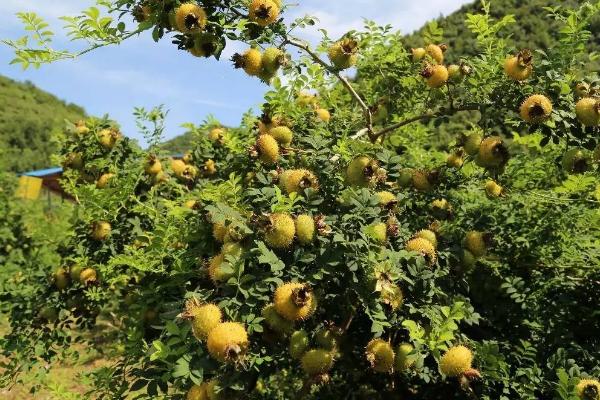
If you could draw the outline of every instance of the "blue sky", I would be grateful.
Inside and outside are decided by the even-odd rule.
[[[157,44],[153,42],[148,32],[121,45],[97,50],[77,60],[60,62],[33,70],[22,71],[20,67],[7,65],[12,58],[10,49],[0,44],[0,74],[19,80],[27,80],[67,101],[82,105],[89,114],[99,116],[107,113],[121,124],[125,134],[142,141],[134,126],[132,111],[134,106],[151,107],[162,103],[170,110],[165,137],[171,138],[184,132],[180,125],[185,122],[199,123],[210,113],[227,125],[237,125],[243,112],[251,108],[258,109],[267,86],[231,67],[228,57],[242,47],[235,43],[226,50],[221,61],[199,59],[180,51],[166,39]],[[288,18],[309,14],[319,18],[321,26],[328,30],[331,37],[337,37],[349,30],[361,28],[363,18],[371,19],[381,24],[392,24],[395,28],[408,33],[419,27],[425,22],[442,14],[447,15],[470,0],[331,0],[327,2],[316,0],[300,0],[298,6],[288,11]],[[57,34],[62,24],[58,16],[75,14],[80,10],[92,4],[92,0],[0,0],[0,38],[17,38],[23,35],[22,27],[14,14],[19,11],[33,11],[46,18]],[[57,35],[55,47],[73,47],[62,36]],[[302,33],[303,38],[314,40],[319,36],[313,29]]]

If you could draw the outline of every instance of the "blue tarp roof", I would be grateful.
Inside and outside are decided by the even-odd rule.
[[[20,174],[22,175],[36,177],[42,177],[50,175],[52,175],[63,172],[63,168],[59,167],[52,167],[54,168],[50,168],[41,170],[30,171]]]

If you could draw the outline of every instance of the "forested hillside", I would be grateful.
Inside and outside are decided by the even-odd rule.
[[[64,125],[64,120],[76,121],[86,116],[83,107],[67,103],[27,82],[22,83],[0,76],[0,170],[19,172],[37,168],[44,168],[50,166],[50,155],[54,153],[56,149],[51,140],[51,134],[54,129],[61,129]]]

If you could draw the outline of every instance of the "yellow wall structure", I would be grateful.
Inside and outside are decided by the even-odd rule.
[[[43,179],[39,178],[27,176],[21,176],[19,179],[19,184],[15,195],[19,198],[25,199],[29,199],[34,200],[38,198],[41,190]]]

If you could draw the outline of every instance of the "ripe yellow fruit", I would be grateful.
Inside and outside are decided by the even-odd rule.
[[[442,64],[444,60],[444,47],[437,45],[433,44],[429,44],[425,49],[426,53],[435,61],[439,64]]]
[[[378,197],[379,201],[379,205],[382,207],[390,207],[398,203],[398,201],[396,195],[388,191],[381,191],[376,193],[377,198]]]
[[[228,233],[228,229],[224,224],[218,223],[214,223],[212,233],[213,231],[213,237],[219,242],[223,243],[225,240],[226,236]]]
[[[206,340],[210,331],[222,322],[222,313],[220,309],[217,305],[209,303],[205,304],[201,304],[197,298],[191,298],[186,302],[184,314],[183,312],[182,317],[191,321],[192,331],[195,337],[199,340]]]
[[[423,59],[427,53],[427,51],[423,48],[412,48],[411,51],[413,61],[419,61]]]
[[[394,365],[395,354],[392,347],[389,342],[379,338],[371,340],[367,345],[366,350],[366,357],[371,366],[374,371],[388,373],[392,372]]]
[[[316,225],[313,217],[309,215],[303,214],[297,217],[295,221],[296,229],[296,235],[298,240],[301,244],[306,245],[310,244],[314,241],[315,237]]]
[[[317,108],[315,111],[315,113],[318,119],[323,122],[327,123],[329,122],[331,118],[331,114],[329,111],[329,110],[322,108]]]
[[[216,284],[227,281],[233,276],[234,272],[232,267],[226,262],[224,253],[219,253],[219,254],[211,258],[209,262],[208,269],[208,273],[211,280]]]
[[[465,235],[464,245],[474,256],[478,258],[484,256],[487,252],[487,246],[485,236],[482,232],[476,231],[470,231]]]
[[[480,145],[478,155],[476,160],[478,165],[487,168],[501,168],[508,162],[509,156],[508,150],[500,137],[493,136],[484,139]]]
[[[276,21],[279,15],[280,11],[280,7],[275,1],[271,0],[254,0],[250,3],[249,12],[249,16],[250,20],[264,27],[269,25]]]
[[[280,145],[285,146],[289,146],[293,139],[293,133],[289,127],[285,126],[277,126],[269,130],[268,134],[272,136]]]
[[[409,354],[413,352],[414,348],[410,343],[402,343],[398,345],[396,350],[396,354],[394,366],[396,371],[401,372],[406,370],[414,364],[415,360],[409,358]]]
[[[415,235],[415,238],[420,238],[428,240],[433,246],[435,248],[437,248],[438,243],[436,234],[432,230],[426,229],[418,231]]]
[[[259,136],[256,145],[256,149],[259,155],[260,160],[266,164],[273,164],[277,162],[280,154],[279,150],[279,146],[276,140],[272,136],[263,134]]]
[[[460,345],[450,348],[442,357],[439,363],[440,369],[443,374],[450,377],[456,377],[461,375],[471,369],[473,357],[471,350],[464,346]]]
[[[290,356],[294,359],[300,359],[305,352],[309,345],[309,340],[307,332],[303,330],[298,330],[293,333],[290,338],[289,350]]]
[[[530,77],[533,70],[533,64],[532,66],[533,56],[530,50],[522,50],[515,56],[508,57],[505,61],[504,66],[504,70],[507,75],[514,80],[519,81],[523,81]]]
[[[317,303],[311,288],[308,285],[300,283],[286,283],[277,288],[274,295],[274,305],[277,312],[283,317],[291,321],[305,320],[313,314],[316,308]]]
[[[206,393],[206,388],[203,383],[202,385],[195,385],[191,387],[187,393],[186,398],[186,400],[208,400],[208,397]]]
[[[536,94],[527,98],[522,104],[520,108],[520,114],[522,119],[526,122],[534,124],[539,124],[544,122],[550,118],[553,108],[550,99],[543,95]]]
[[[261,316],[265,319],[265,322],[269,328],[275,332],[285,335],[289,334],[293,331],[294,327],[294,323],[282,317],[276,310],[273,303],[267,305],[263,308],[261,312]]]
[[[449,154],[447,158],[446,163],[448,167],[456,168],[457,169],[462,167],[464,163],[462,152],[454,152],[456,153]]]
[[[102,174],[99,178],[96,183],[96,187],[99,189],[102,189],[107,187],[110,181],[115,175],[116,174],[110,173],[105,173],[107,174]]]
[[[417,237],[408,241],[405,248],[409,251],[418,253],[424,257],[430,265],[434,264],[436,260],[436,251],[434,246],[429,240],[419,237]]]
[[[75,133],[79,136],[83,136],[89,133],[91,131],[90,130],[87,126],[85,121],[78,121],[76,124],[75,129]]]
[[[301,359],[301,365],[304,372],[311,376],[316,375],[322,374],[327,372],[333,367],[334,359],[332,353],[324,349],[311,349],[304,354]]]
[[[581,379],[578,383],[575,388],[576,393],[579,398],[583,400],[600,400],[600,382],[595,379]]]
[[[246,352],[249,345],[248,335],[243,325],[235,322],[226,322],[218,325],[211,330],[208,336],[207,345],[208,350],[212,357],[221,362],[237,362]]]
[[[583,125],[588,126],[600,126],[600,99],[598,98],[585,97],[579,100],[576,105],[576,114],[579,120]]]
[[[53,277],[54,284],[59,291],[61,291],[67,288],[69,283],[69,275],[68,271],[64,268],[60,267],[54,272]]]
[[[305,189],[310,188],[317,190],[319,186],[317,177],[310,171],[303,169],[299,169],[297,170],[289,170],[285,171],[281,174],[280,179],[279,185],[286,193],[290,194],[295,192],[299,192]]]
[[[421,71],[421,76],[426,79],[427,85],[432,88],[439,88],[445,85],[449,78],[449,73],[447,69],[444,65],[426,65],[422,72]]]
[[[110,234],[112,229],[110,224],[106,221],[98,221],[93,224],[92,231],[92,237],[94,240],[101,241],[105,240]]]
[[[154,155],[150,155],[147,159],[144,167],[145,173],[151,175],[155,175],[159,174],[162,170],[162,165],[159,159]]]
[[[295,224],[293,218],[288,214],[277,213],[269,216],[269,222],[265,234],[265,241],[269,247],[277,249],[284,249],[290,247],[296,233]]]
[[[79,281],[81,284],[86,286],[96,282],[98,278],[96,270],[92,268],[84,268],[80,273],[79,277]]]
[[[262,57],[262,53],[258,49],[254,48],[250,48],[242,54],[235,53],[232,59],[235,68],[242,68],[248,75],[253,76],[259,76],[261,73],[263,68]]]
[[[187,166],[183,160],[179,159],[172,159],[171,162],[171,170],[172,168],[174,174],[178,176],[182,176],[184,172],[186,167]]]
[[[335,68],[340,70],[347,69],[356,64],[358,48],[358,42],[351,38],[345,38],[332,44],[328,50],[328,56]]]
[[[430,179],[430,175],[428,171],[420,170],[414,170],[412,174],[412,184],[415,189],[421,191],[425,191],[423,192],[429,191],[433,188],[433,184]]]
[[[263,68],[266,72],[271,74],[275,74],[281,66],[285,64],[286,60],[285,53],[280,49],[276,47],[268,47],[264,52],[262,56],[262,60]]]
[[[503,187],[499,185],[495,182],[495,181],[491,180],[486,182],[485,186],[485,190],[488,197],[492,198],[496,198],[501,196],[503,192]]]
[[[212,142],[219,142],[223,141],[226,132],[225,129],[221,128],[214,128],[209,131],[208,135],[208,139]]]
[[[194,3],[182,3],[175,11],[175,26],[180,32],[188,34],[201,32],[205,28],[207,21],[206,13],[203,8]]]
[[[102,129],[98,134],[98,140],[102,147],[106,149],[112,149],[115,145],[118,140],[122,137],[121,133],[115,129]]]
[[[351,161],[347,168],[346,175],[347,180],[350,185],[363,187],[371,185],[376,177],[376,173],[378,169],[378,165],[376,161],[367,156],[358,156]]]

